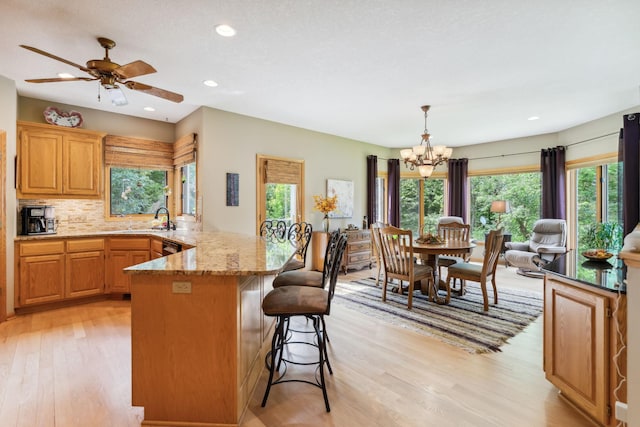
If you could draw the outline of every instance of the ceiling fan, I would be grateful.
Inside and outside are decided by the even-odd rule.
[[[63,77],[35,79],[27,79],[26,82],[35,83],[63,82],[74,81],[92,81],[99,80],[102,87],[108,92],[113,104],[118,106],[127,105],[127,100],[119,85],[123,85],[130,89],[142,92],[178,103],[183,101],[183,95],[127,79],[157,72],[152,66],[143,61],[139,60],[124,65],[120,65],[112,61],[109,57],[109,50],[116,46],[115,42],[107,38],[99,37],[98,41],[105,50],[105,57],[101,59],[93,59],[86,62],[86,67],[31,46],[19,45],[21,47],[75,67],[91,75],[93,77],[73,77],[67,78]]]

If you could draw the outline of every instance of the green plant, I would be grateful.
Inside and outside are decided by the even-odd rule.
[[[622,228],[618,223],[612,222],[606,222],[602,223],[595,223],[591,224],[586,228],[584,236],[580,239],[581,246],[587,249],[602,249],[618,251],[622,245]]]

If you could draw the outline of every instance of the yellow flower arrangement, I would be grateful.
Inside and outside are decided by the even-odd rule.
[[[323,197],[319,195],[314,195],[314,209],[323,213],[326,215],[333,211],[337,208],[337,194],[332,197]]]

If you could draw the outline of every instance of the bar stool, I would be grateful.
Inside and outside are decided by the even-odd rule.
[[[326,411],[331,412],[326,389],[324,374],[325,363],[331,375],[332,369],[328,359],[324,321],[324,317],[330,314],[331,301],[334,294],[342,256],[346,247],[347,239],[346,234],[338,234],[334,243],[329,245],[327,251],[331,254],[327,267],[329,283],[328,289],[313,286],[297,285],[282,286],[271,291],[265,296],[262,305],[263,311],[266,316],[276,317],[276,326],[272,340],[271,349],[267,355],[265,363],[269,371],[269,377],[262,403],[263,408],[266,404],[272,385],[289,382],[301,382],[313,385],[322,389]],[[302,316],[312,320],[315,342],[299,341],[288,339],[290,317]],[[283,354],[286,346],[293,344],[304,344],[316,346],[318,350],[318,361],[308,362],[297,361],[285,358]],[[313,381],[295,378],[289,379],[285,378],[287,364],[308,365],[316,365],[319,372],[319,379],[315,376]],[[279,377],[273,379],[277,370]],[[283,365],[284,369],[280,372]]]

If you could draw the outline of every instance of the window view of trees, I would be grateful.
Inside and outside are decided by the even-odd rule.
[[[400,227],[411,229],[414,236],[419,236],[426,227],[426,231],[434,232],[436,228],[438,218],[444,214],[444,180],[431,178],[426,180],[419,178],[401,178],[400,183]],[[421,202],[422,204],[422,218],[421,215]]]
[[[493,200],[507,200],[511,207],[511,212],[501,216],[501,222],[506,232],[512,234],[511,241],[524,241],[528,239],[534,222],[540,218],[541,182],[541,174],[537,172],[525,173],[479,176],[470,177],[471,208],[470,206],[472,237],[480,241],[484,241],[485,233],[494,228],[498,219],[498,215],[489,211]]]
[[[167,176],[167,172],[163,170],[139,169],[120,168],[112,167],[110,170],[110,215],[116,216],[120,215],[153,214],[159,207],[166,206]]]
[[[297,186],[293,184],[282,184],[266,183],[266,220],[284,220],[289,225],[296,221],[297,214],[296,209],[296,198]]]
[[[589,234],[589,229],[598,222],[618,224],[622,200],[619,191],[619,181],[618,176],[619,166],[617,162],[612,164],[581,168],[576,171],[577,181],[576,201],[577,207],[577,238],[579,251],[593,249],[582,244],[582,239]]]

